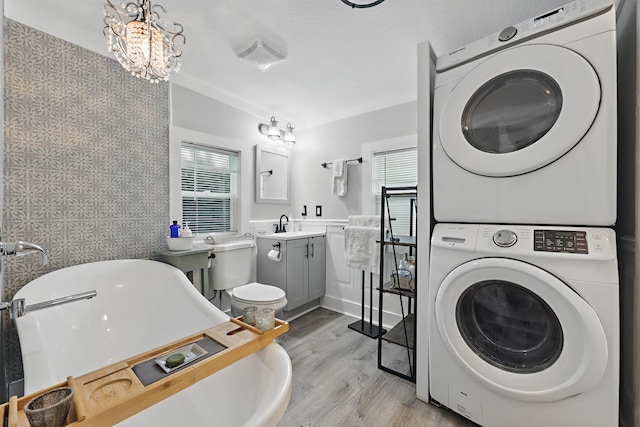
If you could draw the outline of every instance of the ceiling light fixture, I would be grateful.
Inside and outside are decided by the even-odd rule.
[[[152,5],[150,0],[136,0],[115,5],[111,0],[107,0],[104,9],[104,27],[103,32],[107,39],[107,46],[121,65],[134,76],[146,79],[153,83],[168,80],[171,71],[179,71],[182,49],[186,40],[182,32],[184,27],[177,23],[167,23],[160,18],[158,11],[167,12],[161,5]]]
[[[343,3],[351,7],[352,8],[369,8],[377,5],[383,2],[385,0],[377,0],[369,3],[363,4],[357,4],[347,0],[342,0]]]
[[[286,54],[281,52],[281,50],[258,36],[248,44],[236,52],[237,57],[256,66],[261,71],[265,71],[283,61],[287,58]]]
[[[270,140],[275,141],[281,141],[288,145],[294,145],[296,142],[294,132],[293,134],[294,129],[290,123],[287,124],[285,130],[281,130],[278,126],[278,122],[273,115],[268,124],[260,123],[258,126],[258,131],[263,135],[267,136]]]

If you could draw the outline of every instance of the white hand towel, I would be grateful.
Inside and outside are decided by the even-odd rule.
[[[332,161],[333,167],[333,183],[332,194],[336,196],[345,196],[347,193],[347,188],[348,168],[344,159],[341,159]],[[338,176],[338,172],[340,173]]]
[[[380,226],[380,215],[350,215],[348,218],[348,225],[351,226],[374,227],[379,228]]]
[[[371,227],[349,226],[345,226],[345,256],[347,266],[361,270],[375,273],[379,271],[379,245],[377,241],[380,237],[380,229]]]
[[[332,162],[333,176],[334,177],[339,177],[343,176],[344,170],[345,170],[346,162],[344,159],[337,159]]]

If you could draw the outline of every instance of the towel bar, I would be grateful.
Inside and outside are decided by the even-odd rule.
[[[352,162],[357,161],[358,163],[362,163],[363,160],[362,157],[358,157],[360,158],[346,160],[346,162]],[[325,162],[320,165],[324,168],[327,168],[328,165],[332,165],[333,162]]]

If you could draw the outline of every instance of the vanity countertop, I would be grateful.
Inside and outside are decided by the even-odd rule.
[[[260,234],[256,235],[256,238],[261,238],[277,240],[288,240],[301,239],[310,237],[314,237],[323,236],[327,233],[323,231],[290,231],[292,232],[276,233],[264,234]]]

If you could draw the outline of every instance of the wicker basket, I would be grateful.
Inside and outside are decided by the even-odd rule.
[[[64,425],[70,408],[74,392],[70,387],[60,387],[37,396],[25,405],[23,409],[26,416],[31,427],[59,427]]]

